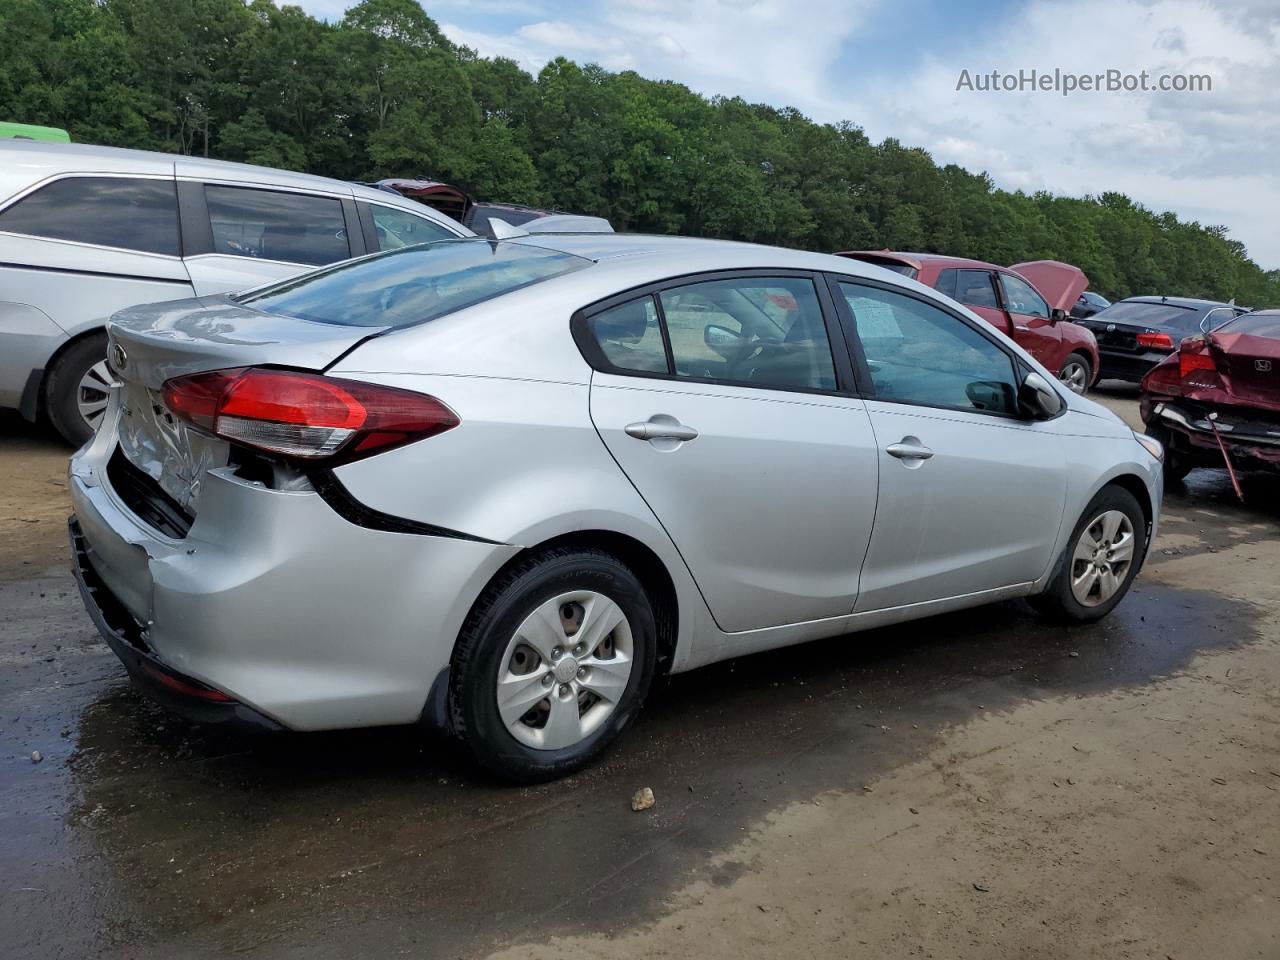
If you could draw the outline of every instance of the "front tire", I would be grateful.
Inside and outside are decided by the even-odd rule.
[[[1094,497],[1076,525],[1046,590],[1033,599],[1033,606],[1053,619],[1087,624],[1104,618],[1127,594],[1147,549],[1145,516],[1136,498],[1121,487],[1107,486]]]
[[[94,333],[72,344],[58,359],[50,369],[45,383],[45,403],[49,420],[60,435],[73,447],[83,446],[91,437],[105,414],[112,377],[106,365],[107,338],[105,333]]]
[[[1065,361],[1058,373],[1058,379],[1072,392],[1082,395],[1086,393],[1093,380],[1093,369],[1090,360],[1081,354],[1072,352]]]
[[[563,548],[541,553],[515,565],[487,587],[471,612],[459,636],[450,671],[449,707],[452,726],[479,765],[503,778],[520,782],[535,782],[565,776],[586,766],[606,750],[636,715],[648,691],[656,665],[656,628],[650,600],[636,575],[617,558],[600,550]]]

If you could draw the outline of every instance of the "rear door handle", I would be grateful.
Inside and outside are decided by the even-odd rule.
[[[923,445],[915,438],[904,438],[901,442],[891,444],[885,448],[889,455],[898,459],[907,460],[926,460],[932,458],[934,453],[931,449]]]
[[[648,421],[636,422],[626,425],[624,430],[627,435],[640,440],[667,440],[690,441],[698,437],[698,432],[695,428],[681,424],[671,418],[664,418],[662,420],[652,419]]]

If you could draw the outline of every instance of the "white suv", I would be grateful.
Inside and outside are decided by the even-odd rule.
[[[396,194],[330,179],[261,167],[190,157],[76,144],[0,141],[0,407],[16,408],[33,421],[43,412],[66,439],[77,445],[88,439],[106,407],[109,376],[105,363],[105,319],[119,309],[143,303],[217,294],[251,287],[321,265],[410,244],[473,235],[467,228],[430,208]]]

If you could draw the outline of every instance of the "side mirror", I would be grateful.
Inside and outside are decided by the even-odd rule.
[[[1067,320],[1068,316],[1067,312],[1060,308],[1052,308],[1050,315],[1050,323],[1055,324]]]
[[[730,360],[735,359],[741,352],[744,345],[744,341],[740,334],[720,325],[710,324],[704,328],[704,341],[707,347],[723,359]]]
[[[1039,373],[1033,371],[1026,374],[1019,389],[1018,396],[1019,407],[1025,416],[1037,420],[1049,419],[1061,412],[1064,402],[1057,390]]]
[[[1012,391],[1008,384],[1000,381],[975,381],[966,385],[965,392],[974,409],[1000,412],[1009,410],[1012,406],[1010,402]]]

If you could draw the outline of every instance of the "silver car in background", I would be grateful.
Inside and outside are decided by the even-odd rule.
[[[0,140],[0,407],[18,408],[30,421],[45,414],[62,435],[77,446],[87,439],[105,411],[109,378],[104,361],[106,317],[124,306],[242,290],[340,260],[420,242],[467,236],[473,232],[438,212],[394,194],[316,176],[200,158],[86,145]]]
[[[443,241],[336,265],[258,291],[120,311],[111,321],[109,359],[117,378],[101,429],[70,465],[76,571],[89,612],[137,682],[187,716],[305,730],[428,721],[455,733],[487,769],[523,781],[563,775],[596,757],[634,717],[654,677],[766,649],[1022,596],[1056,617],[1085,622],[1105,616],[1126,593],[1154,536],[1161,495],[1161,448],[1094,402],[1066,391],[1022,350],[955,302],[895,273],[844,258],[729,242],[602,234]]]

